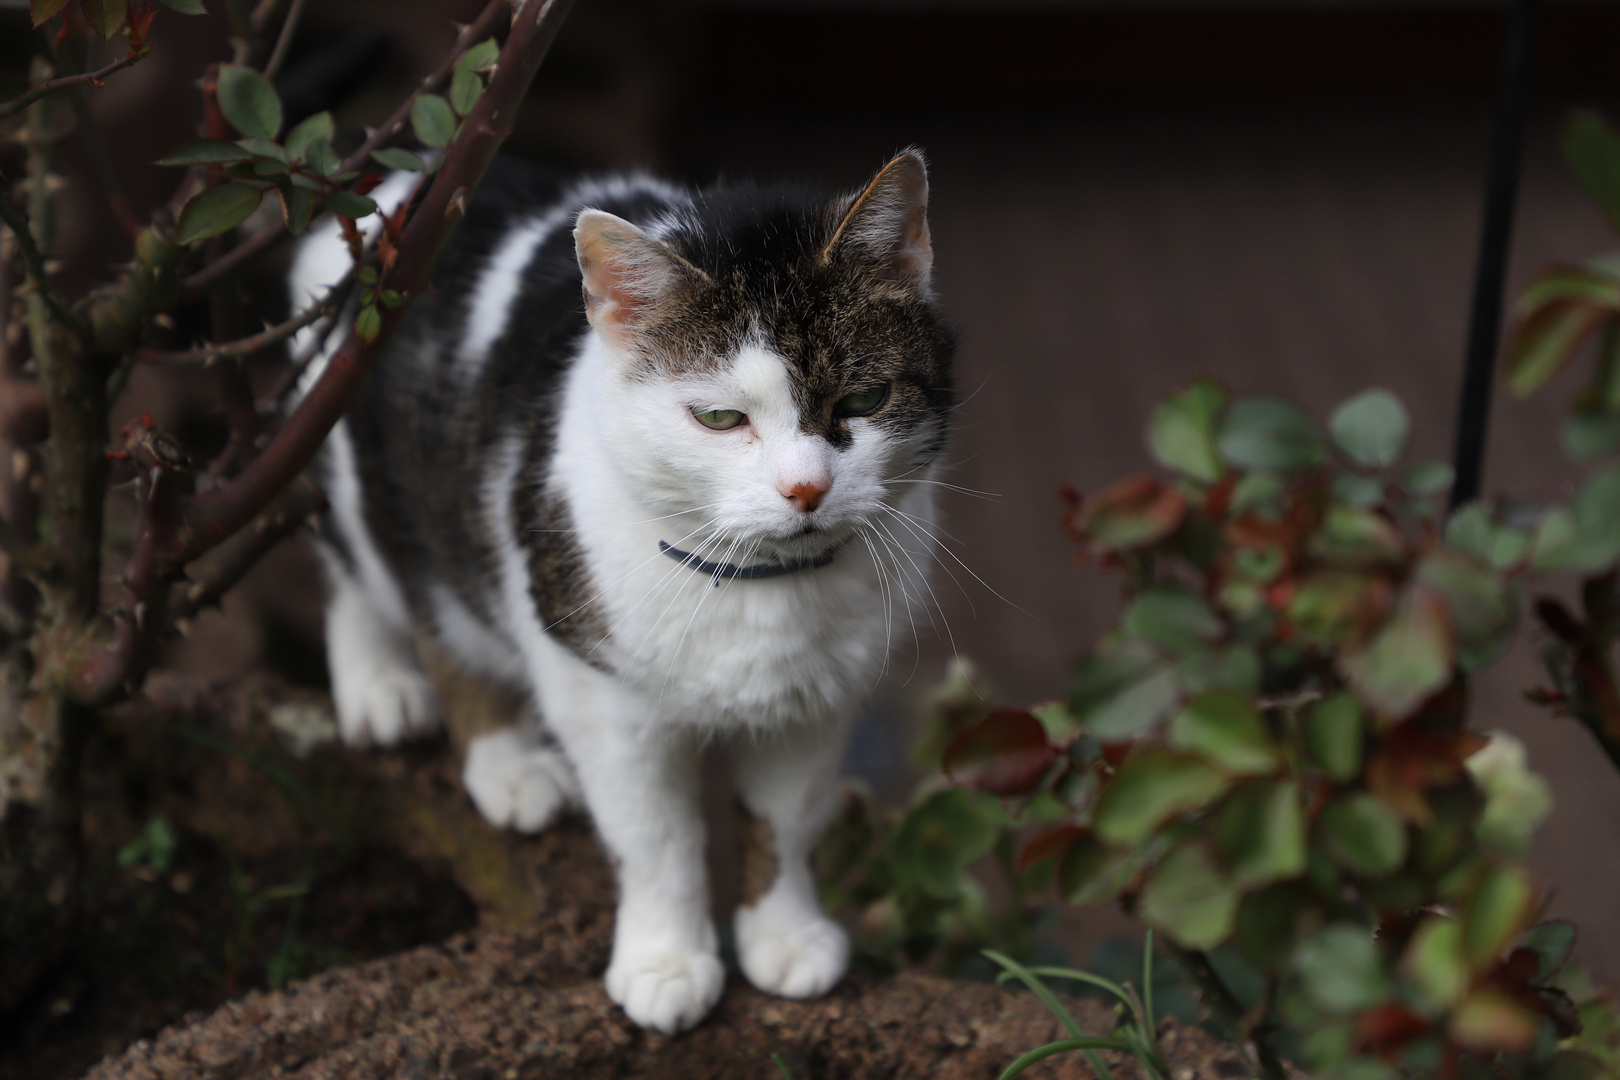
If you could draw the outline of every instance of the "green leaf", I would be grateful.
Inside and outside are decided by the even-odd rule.
[[[1178,492],[1147,476],[1135,476],[1118,482],[1097,495],[1087,509],[1084,528],[1092,547],[1099,552],[1125,551],[1152,545],[1171,535],[1181,524],[1187,509],[1186,499]]]
[[[289,160],[286,150],[279,144],[269,139],[254,137],[246,137],[237,141],[239,146],[257,158],[265,158],[285,163]]]
[[[1489,505],[1476,501],[1459,508],[1451,517],[1446,526],[1445,537],[1447,543],[1477,556],[1496,569],[1503,570],[1515,566],[1524,556],[1530,545],[1530,539],[1525,533],[1494,523]]]
[[[244,136],[274,140],[282,124],[282,107],[273,86],[261,73],[242,65],[222,65],[219,70],[217,94],[220,108],[228,121]]]
[[[1425,700],[1451,681],[1452,630],[1445,602],[1435,590],[1420,583],[1409,584],[1399,596],[1392,617],[1365,648],[1340,654],[1340,668],[1359,698],[1388,721],[1400,720],[1411,714]]]
[[[386,309],[391,310],[396,310],[403,304],[404,299],[403,295],[396,291],[391,289],[384,289],[379,292],[379,300]]]
[[[192,198],[182,210],[176,232],[177,243],[188,244],[220,235],[241,223],[257,208],[262,198],[262,192],[242,184],[230,183],[203,192]]]
[[[1576,927],[1565,919],[1543,921],[1527,930],[1517,943],[1517,947],[1528,949],[1536,955],[1538,963],[1537,973],[1529,980],[1534,986],[1544,984],[1558,974],[1571,958],[1577,939]]]
[[[1104,741],[1119,741],[1136,736],[1158,723],[1175,703],[1179,690],[1175,669],[1157,656],[1151,648],[1140,643],[1128,643],[1108,653],[1095,653],[1083,658],[1077,668],[1070,703],[1073,714],[1095,738]]]
[[[1515,311],[1523,319],[1548,306],[1567,304],[1591,305],[1620,312],[1620,278],[1616,277],[1612,268],[1597,261],[1578,266],[1557,266],[1543,273],[1531,283],[1515,302]]]
[[[483,91],[483,81],[475,72],[457,67],[452,77],[449,98],[449,102],[456,115],[463,117],[469,114]]]
[[[1289,964],[1299,943],[1320,928],[1323,914],[1312,901],[1307,889],[1296,883],[1282,883],[1245,895],[1238,911],[1236,929],[1238,944],[1245,958],[1266,972],[1276,972]]]
[[[1566,158],[1609,220],[1612,227],[1620,230],[1620,138],[1597,113],[1589,110],[1577,110],[1571,117],[1564,134],[1563,149]]]
[[[1334,500],[1356,507],[1377,507],[1385,501],[1385,481],[1378,476],[1366,476],[1348,472],[1342,472],[1333,477],[1332,492]]]
[[[197,139],[190,141],[155,163],[161,166],[182,166],[230,163],[250,160],[253,156],[250,152],[237,144],[218,140]]]
[[[1272,470],[1287,473],[1318,467],[1325,463],[1327,456],[1326,445],[1316,425],[1302,412],[1290,404],[1275,398],[1245,398],[1234,403],[1222,419],[1217,434],[1217,447],[1227,462],[1240,468]]]
[[[1176,668],[1184,689],[1191,694],[1198,694],[1211,690],[1223,689],[1251,693],[1257,692],[1261,686],[1262,668],[1258,653],[1251,645],[1235,644],[1227,648],[1201,651],[1182,658]]]
[[[1587,462],[1614,452],[1620,448],[1620,416],[1606,413],[1576,413],[1565,422],[1561,431],[1561,440],[1565,453],[1576,461]]]
[[[943,756],[943,770],[953,783],[1006,797],[1028,794],[1045,776],[1056,756],[1040,721],[1028,711],[1004,707],[995,709],[979,723],[961,732],[948,745]]]
[[[206,15],[206,8],[201,0],[162,0],[164,5],[180,14],[193,15]]]
[[[1438,1011],[1451,1007],[1472,984],[1472,973],[1463,955],[1461,923],[1455,919],[1431,914],[1425,918],[1414,933],[1401,964],[1432,1011]]]
[[[1340,569],[1326,569],[1313,572],[1300,579],[1287,606],[1288,619],[1307,640],[1336,645],[1344,645],[1364,642],[1372,632],[1386,620],[1393,604],[1394,590],[1387,575],[1383,573]]]
[[[80,0],[80,8],[90,26],[95,30],[104,41],[109,40],[124,23],[128,8],[128,0]]]
[[[412,105],[411,120],[413,129],[418,139],[425,145],[442,148],[448,145],[454,135],[457,121],[450,105],[443,97],[433,94],[420,94]]]
[[[290,185],[278,191],[284,216],[289,232],[293,235],[301,235],[307,227],[319,198],[318,194],[302,187]]]
[[[1225,690],[1216,690],[1193,699],[1171,720],[1170,739],[1174,747],[1201,756],[1227,773],[1237,776],[1270,773],[1280,766],[1281,758],[1258,712],[1247,695]]]
[[[140,833],[118,851],[116,858],[118,866],[125,869],[145,867],[159,874],[166,873],[171,866],[174,854],[178,846],[178,837],[165,817],[157,816],[148,820]]]
[[[1488,1054],[1498,1051],[1523,1051],[1534,1041],[1539,1025],[1539,1019],[1511,997],[1495,987],[1484,985],[1473,989],[1455,1009],[1448,1026],[1448,1035],[1462,1048]]]
[[[962,894],[964,867],[987,854],[994,845],[1000,830],[995,820],[983,811],[970,792],[955,789],[936,793],[909,811],[894,837],[892,854],[896,872],[933,899],[948,901]]]
[[[1185,590],[1168,588],[1153,588],[1140,593],[1126,611],[1122,622],[1126,632],[1173,653],[1181,654],[1193,651],[1218,640],[1224,634],[1224,623],[1202,599]]]
[[[1225,800],[1217,815],[1215,834],[1218,849],[1233,884],[1245,890],[1302,875],[1306,867],[1306,823],[1299,784],[1291,779],[1266,779],[1242,785]]]
[[[1217,481],[1225,471],[1215,448],[1215,423],[1227,400],[1227,392],[1217,383],[1208,379],[1197,379],[1185,390],[1163,401],[1154,412],[1149,428],[1149,445],[1154,456],[1164,466],[1206,483]]]
[[[1361,876],[1375,879],[1388,876],[1401,866],[1406,857],[1408,842],[1405,824],[1377,798],[1363,791],[1335,799],[1322,809],[1317,821],[1321,844],[1333,861],[1342,867]]]
[[[1173,817],[1208,805],[1232,786],[1229,778],[1198,756],[1151,748],[1125,759],[1097,802],[1093,820],[1097,835],[1105,842],[1119,846],[1141,843]]]
[[[1336,923],[1328,926],[1302,945],[1296,953],[1294,967],[1308,996],[1323,1009],[1333,1014],[1345,1014],[1372,1008],[1382,1003],[1392,991],[1392,983],[1369,928],[1349,923]]]
[[[1365,726],[1360,707],[1351,693],[1339,691],[1312,704],[1303,716],[1303,734],[1306,752],[1336,782],[1345,783],[1355,778],[1361,771],[1365,738]]]
[[[1462,916],[1464,954],[1475,971],[1483,971],[1495,963],[1509,944],[1523,932],[1534,910],[1535,892],[1527,872],[1519,866],[1492,866],[1477,884]]]
[[[381,164],[389,168],[413,172],[419,172],[423,170],[424,166],[422,159],[417,155],[407,150],[396,148],[383,148],[373,152],[372,157]]]
[[[1521,397],[1527,396],[1547,383],[1610,315],[1605,309],[1582,303],[1562,302],[1544,307],[1520,323],[1507,351],[1508,385],[1514,394]]]
[[[1465,671],[1477,670],[1498,658],[1511,642],[1518,617],[1516,598],[1499,575],[1470,555],[1455,549],[1442,548],[1434,551],[1420,562],[1416,570],[1416,579],[1434,587],[1445,599],[1451,611],[1460,667]]]
[[[1091,907],[1110,902],[1131,884],[1144,862],[1141,849],[1116,849],[1108,847],[1093,837],[1084,837],[1068,848],[1059,863],[1056,877],[1058,890],[1068,902],[1078,907]]]
[[[317,142],[331,143],[335,133],[334,123],[330,112],[323,111],[309,117],[302,121],[289,132],[285,141],[285,151],[289,159],[294,162],[303,160],[310,146]]]
[[[1443,462],[1425,461],[1414,464],[1405,474],[1403,484],[1409,492],[1415,495],[1437,495],[1450,489],[1454,482],[1455,474],[1452,465]]]
[[[348,191],[339,191],[327,196],[326,204],[333,212],[352,219],[362,218],[378,211],[374,201],[367,197],[358,195]]]
[[[1354,565],[1373,565],[1400,562],[1406,555],[1406,546],[1400,533],[1386,516],[1374,510],[1331,503],[1327,508],[1318,531],[1311,537],[1308,547],[1309,553],[1323,560]]]
[[[361,309],[357,318],[355,326],[356,332],[361,339],[368,344],[376,339],[381,329],[381,316],[375,304],[370,304]]]
[[[60,12],[66,5],[69,0],[30,0],[30,15],[33,28],[37,28]]]
[[[500,55],[500,47],[495,39],[489,38],[469,48],[456,62],[456,70],[483,71],[494,67]]]
[[[305,147],[304,158],[310,169],[320,176],[330,178],[341,168],[341,160],[328,141],[316,140]]]
[[[1555,509],[1544,517],[1535,535],[1531,557],[1531,567],[1539,571],[1560,570],[1589,573],[1606,569],[1620,558],[1620,467],[1611,467],[1593,476],[1582,489],[1572,507]]]
[[[1206,841],[1195,839],[1172,850],[1154,868],[1142,890],[1137,914],[1152,926],[1160,929],[1185,948],[1207,950],[1225,941],[1232,933],[1241,896],[1237,889],[1221,875],[1217,862]]]
[[[1405,453],[1410,433],[1410,418],[1405,408],[1396,396],[1386,389],[1374,388],[1363,392],[1340,404],[1330,415],[1329,427],[1335,443],[1353,462],[1369,468],[1385,468],[1397,462]]]

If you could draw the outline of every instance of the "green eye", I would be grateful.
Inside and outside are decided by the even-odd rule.
[[[701,411],[694,407],[693,412],[694,417],[704,426],[714,430],[726,430],[734,428],[746,421],[746,415],[740,411],[720,409]]]
[[[845,417],[855,417],[868,415],[876,411],[888,400],[890,387],[887,383],[848,393],[838,400],[834,408],[836,414]]]

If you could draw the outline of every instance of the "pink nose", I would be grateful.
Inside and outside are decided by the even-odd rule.
[[[829,489],[830,484],[802,483],[792,487],[785,493],[785,497],[794,503],[799,511],[806,513],[813,511],[817,508]]]

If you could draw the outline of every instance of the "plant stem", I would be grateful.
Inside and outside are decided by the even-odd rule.
[[[1217,1022],[1236,1038],[1247,1039],[1252,1045],[1261,1074],[1267,1080],[1286,1080],[1286,1073],[1275,1051],[1270,1045],[1265,1032],[1250,1024],[1238,999],[1225,984],[1205,953],[1170,944],[1167,948],[1198,988],[1202,1002]]]
[[[41,78],[36,77],[37,84],[21,95],[0,105],[0,120],[15,115],[45,96],[61,89],[86,85],[99,86],[104,79],[121,69],[131,66],[141,58],[126,55],[96,71],[52,79],[48,74]]]

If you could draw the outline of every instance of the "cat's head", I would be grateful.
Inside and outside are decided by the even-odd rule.
[[[611,405],[602,430],[614,459],[651,509],[702,519],[709,558],[810,557],[839,544],[913,489],[942,449],[952,397],[953,335],[941,319],[931,286],[933,255],[926,215],[928,188],[924,159],[910,150],[893,159],[857,194],[821,201],[794,190],[738,186],[703,193],[659,221],[638,225],[599,210],[583,210],[574,231],[588,315],[608,368]]]

